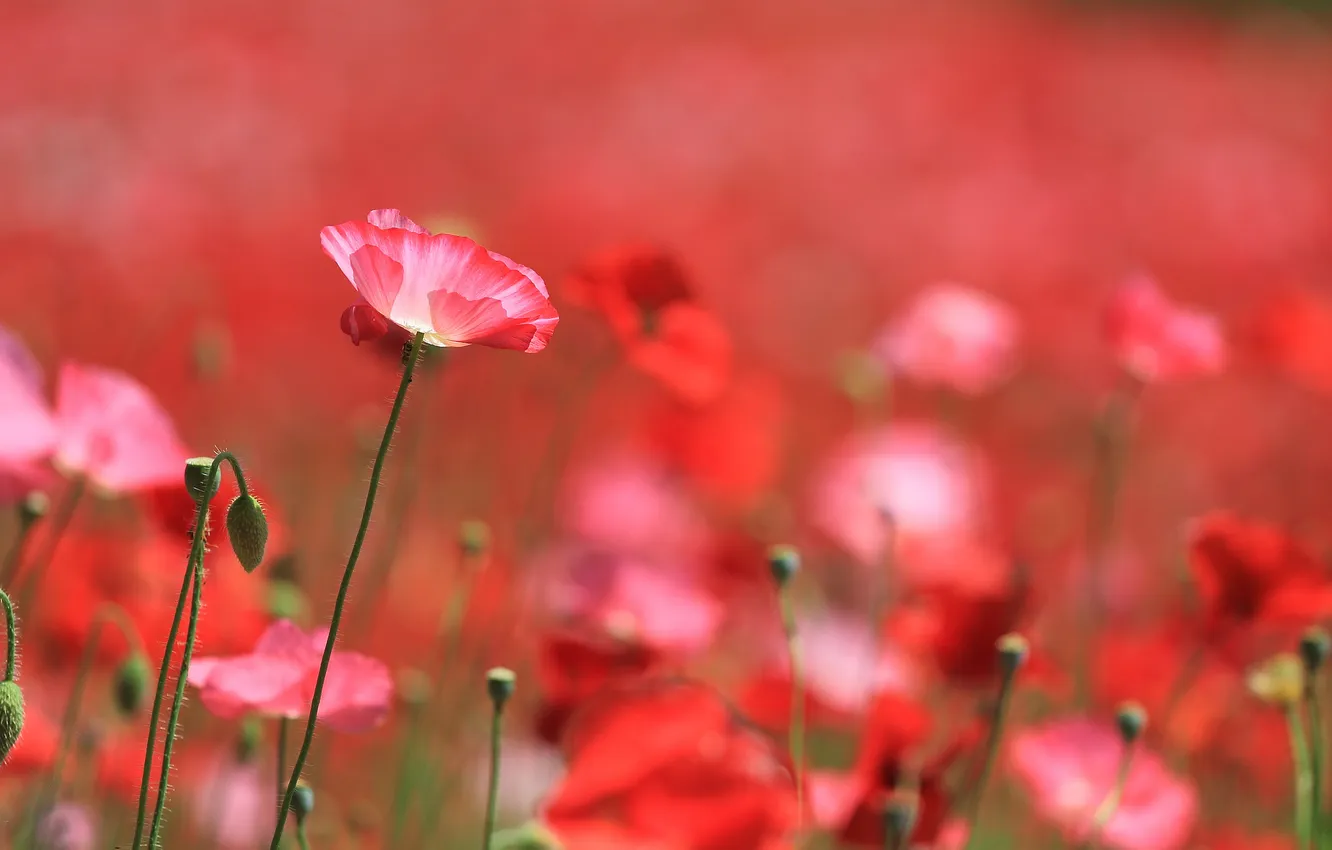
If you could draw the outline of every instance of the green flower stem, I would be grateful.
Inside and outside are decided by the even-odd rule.
[[[1126,745],[1121,756],[1114,785],[1095,811],[1089,836],[1084,846],[1089,849],[1099,847],[1101,833],[1113,817],[1121,801],[1136,749],[1136,745]]]
[[[1309,759],[1311,779],[1311,802],[1313,825],[1315,838],[1320,837],[1323,827],[1324,786],[1323,777],[1323,756],[1325,741],[1321,703],[1315,679],[1310,678],[1305,691],[1305,706],[1308,715],[1309,743]]]
[[[1293,705],[1286,708],[1286,716],[1289,733],[1294,773],[1294,831],[1296,835],[1298,850],[1305,850],[1313,847],[1314,829],[1312,797],[1312,773],[1309,761],[1308,744],[1300,714],[1299,705]]]
[[[54,559],[59,544],[68,528],[87,489],[87,481],[83,476],[77,475],[71,478],[65,492],[48,524],[42,548],[33,558],[17,585],[15,595],[24,610],[29,610],[35,601],[42,578]]]
[[[4,590],[0,588],[0,604],[3,604],[7,633],[7,649],[4,681],[14,681],[16,676],[18,641],[17,625],[14,605],[9,596]]]
[[[133,653],[142,653],[142,641],[128,616],[121,607],[113,603],[104,603],[94,616],[62,718],[56,752],[49,775],[42,789],[35,797],[20,833],[20,840],[31,843],[35,841],[35,823],[41,812],[54,803],[60,793],[66,763],[73,744],[85,686],[95,660],[103,626],[108,620],[120,630]]]
[[[388,452],[406,397],[424,340],[424,335],[418,332],[414,335],[405,359],[402,377],[372,471],[360,525],[341,581],[330,622],[329,633],[322,657],[308,716],[304,737],[278,815],[270,850],[279,849],[288,811],[312,744],[322,694],[353,574],[367,534],[380,481]]]
[[[281,806],[283,800],[286,774],[285,763],[285,757],[290,723],[290,719],[284,716],[278,719],[278,731],[276,741],[276,805]]]
[[[998,756],[1004,725],[1012,698],[1018,666],[1015,665],[1004,670],[996,703],[994,707],[979,776],[971,796],[969,810],[966,818],[969,828],[964,850],[969,850],[973,845],[973,840],[979,830],[984,794]]]
[[[3,563],[0,567],[0,586],[10,586],[19,567],[28,540],[32,539],[32,530],[39,523],[35,520],[30,522],[24,521],[20,522],[18,532],[6,554]]]
[[[299,850],[309,850],[309,844],[304,824],[298,824],[296,834]]]
[[[174,649],[195,574],[194,564],[196,552],[201,562],[205,539],[208,510],[206,504],[197,507],[191,550],[166,643],[158,677],[154,700],[150,715],[149,734],[146,744],[143,770],[137,808],[134,838],[131,848],[137,850],[142,845],[148,795],[150,790],[156,736]],[[239,463],[230,452],[221,452],[214,458],[208,478],[210,492],[222,462],[229,462],[237,479],[240,495],[248,494],[248,489]],[[186,671],[182,670],[179,677],[183,683]]]
[[[795,614],[788,583],[779,589],[781,614],[789,658],[791,686],[791,700],[788,747],[793,766],[797,800],[798,822],[803,823],[804,813],[804,748],[805,738],[804,721],[805,699],[802,662]]]
[[[497,702],[493,707],[490,737],[490,755],[489,778],[482,850],[490,850],[497,818],[500,771],[501,737],[503,706]]]

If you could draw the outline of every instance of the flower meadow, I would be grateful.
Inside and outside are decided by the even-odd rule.
[[[1332,610],[1332,22],[1288,8],[980,0],[961,2],[625,2],[180,4],[67,0],[6,8],[0,33],[0,564],[7,653],[0,682],[0,846],[18,850],[211,849],[416,850],[908,850],[1321,850],[1332,843],[1328,701]]]

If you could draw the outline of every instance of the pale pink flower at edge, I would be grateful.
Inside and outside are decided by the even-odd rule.
[[[409,332],[424,334],[424,341],[433,346],[450,347],[477,344],[532,353],[545,348],[559,320],[543,279],[532,270],[494,252],[488,251],[467,237],[444,234],[433,235],[396,210],[372,210],[366,222],[352,221],[322,229],[320,243],[371,309]],[[344,314],[344,324],[357,342],[364,317]]]
[[[1128,279],[1116,292],[1105,313],[1105,327],[1108,338],[1123,368],[1140,380],[1147,382],[1175,380],[1217,373],[1225,366],[1226,347],[1220,324],[1216,318],[1200,311],[1179,306],[1171,302],[1150,277],[1142,275]]]
[[[289,718],[306,716],[327,636],[326,628],[308,634],[289,621],[279,620],[269,627],[250,654],[226,657],[206,657],[193,660],[188,675],[189,684],[199,689],[204,705],[216,716],[231,719],[251,712]],[[394,688],[387,666],[376,660],[356,652],[333,652],[320,705],[318,721],[340,731],[361,732],[381,724],[388,715]]]
[[[946,283],[933,286],[923,292],[887,327],[874,344],[874,351],[890,369],[922,383],[947,386],[966,394],[979,394],[1000,383],[1015,370],[1019,331],[1018,322],[1013,311],[997,299],[982,292],[956,284]]]
[[[17,338],[0,327],[0,466],[21,465],[44,458],[55,449],[57,437],[55,421],[44,398],[40,368],[26,348]]]
[[[1071,718],[1024,730],[1015,735],[1009,748],[1009,766],[1026,787],[1038,814],[1060,827],[1074,842],[1085,839],[1096,810],[1114,785],[1124,745],[1114,726],[1082,718]],[[1199,801],[1196,789],[1188,780],[1172,774],[1158,755],[1138,744],[1119,805],[1101,833],[1101,844],[1119,850],[1178,850],[1185,845],[1197,821]]]

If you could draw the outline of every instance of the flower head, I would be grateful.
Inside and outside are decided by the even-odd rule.
[[[1226,345],[1219,323],[1210,315],[1174,304],[1161,292],[1154,280],[1146,276],[1137,276],[1124,283],[1115,294],[1105,316],[1106,333],[1124,369],[1142,381],[1166,381],[1220,372],[1226,358]]]
[[[431,234],[397,210],[374,210],[365,222],[353,221],[321,230],[321,243],[326,253],[335,261],[369,307],[390,322],[410,332],[423,334],[427,344],[445,348],[477,344],[532,353],[544,349],[559,320],[543,280],[532,270],[485,248],[468,238],[447,234]],[[354,341],[377,332],[377,324],[354,312],[343,320]]]
[[[946,283],[931,287],[916,298],[902,315],[890,324],[875,343],[875,352],[892,370],[922,383],[946,386],[967,394],[981,394],[1009,376],[1013,370],[1018,338],[1017,320],[1012,311],[997,299],[968,287]]]

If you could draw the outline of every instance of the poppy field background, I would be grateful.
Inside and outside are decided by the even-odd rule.
[[[17,603],[24,730],[0,768],[0,845],[75,849],[131,846],[151,701],[196,520],[183,461],[228,449],[243,465],[248,491],[226,469],[208,521],[207,578],[163,821],[162,847],[264,847],[275,825],[280,720],[289,771],[409,335],[367,306],[320,242],[321,230],[396,209],[425,230],[466,236],[541,277],[559,321],[545,350],[494,341],[428,350],[417,363],[340,628],[306,776],[317,802],[303,823],[312,848],[466,847],[482,843],[491,713],[486,670],[511,668],[517,685],[504,710],[497,848],[709,850],[892,846],[884,814],[909,815],[912,846],[994,848],[1095,844],[1125,850],[1300,848],[1325,831],[1321,774],[1299,787],[1289,720],[1317,740],[1317,628],[1332,617],[1332,30],[1296,3],[1220,11],[1201,3],[614,2],[121,4],[68,0],[0,11],[0,584]],[[262,500],[269,538],[258,569],[241,568],[224,517],[242,491]],[[793,690],[782,608],[794,616],[803,753],[790,754]],[[1116,805],[1099,817],[1127,751],[1134,754]]]

